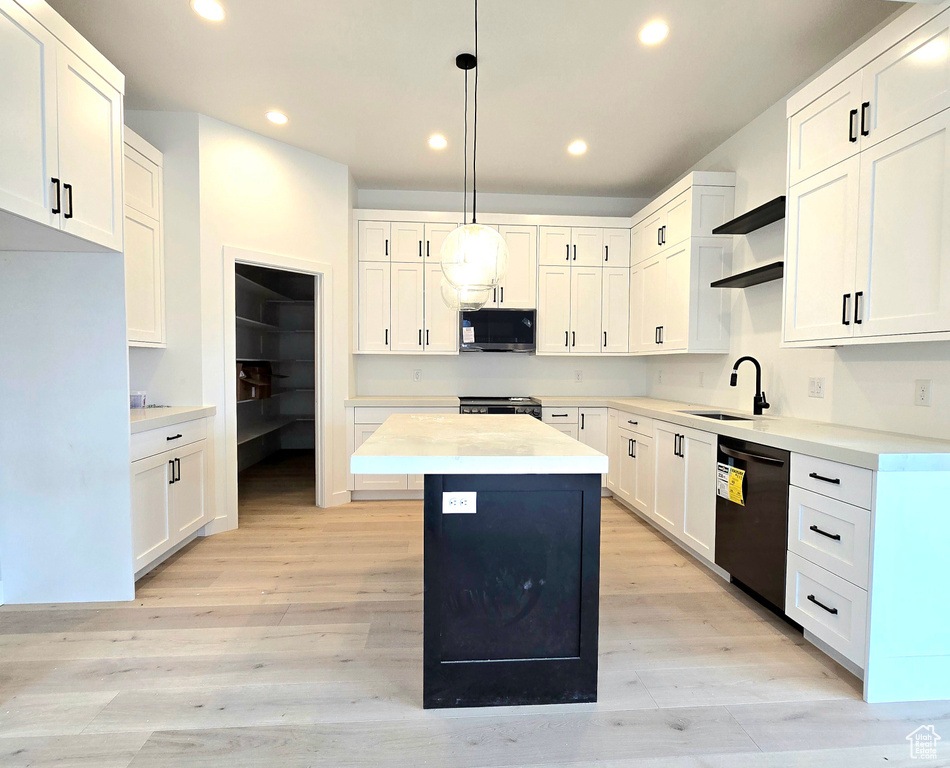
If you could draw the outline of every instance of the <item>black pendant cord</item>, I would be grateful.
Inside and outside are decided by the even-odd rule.
[[[474,21],[475,43],[475,55],[476,63],[475,70],[474,95],[473,146],[473,224],[476,223],[477,181],[477,107],[478,83],[478,0],[474,0],[474,4],[475,16]]]
[[[464,165],[463,176],[463,225],[467,220],[467,149],[468,127],[468,71],[465,69],[465,78],[464,95],[465,99],[464,110],[464,138],[463,161]]]

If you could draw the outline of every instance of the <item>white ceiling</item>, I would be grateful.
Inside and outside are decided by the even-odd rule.
[[[896,3],[876,0],[481,0],[479,7],[479,188],[496,192],[649,197],[895,11]],[[127,108],[199,112],[287,142],[349,165],[360,188],[454,190],[462,186],[462,73],[454,67],[455,54],[472,48],[472,1],[461,0],[224,0],[226,21],[215,25],[194,15],[187,0],[49,0],[55,8],[127,75]],[[671,25],[670,39],[653,49],[640,45],[637,35],[642,24],[659,16]],[[263,118],[271,107],[287,112],[291,123],[278,129]],[[427,148],[427,137],[435,131],[446,135],[450,147],[438,153]],[[580,136],[591,149],[580,159],[566,154],[567,143]]]

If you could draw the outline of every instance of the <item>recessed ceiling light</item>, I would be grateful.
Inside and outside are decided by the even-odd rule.
[[[574,155],[579,155],[584,154],[587,150],[587,144],[582,140],[576,140],[570,144],[568,148],[568,152]]]
[[[429,139],[429,146],[434,149],[439,150],[444,149],[447,145],[447,141],[445,137],[438,134],[433,134]]]
[[[288,121],[288,117],[281,112],[277,111],[268,111],[266,114],[267,119],[273,123],[279,125],[285,125]]]
[[[221,21],[224,17],[224,10],[220,3],[215,0],[192,0],[192,7],[195,12],[202,17],[211,21]]]
[[[668,36],[669,28],[667,24],[662,21],[657,20],[649,23],[641,30],[639,35],[641,42],[647,45],[655,45],[662,41]]]

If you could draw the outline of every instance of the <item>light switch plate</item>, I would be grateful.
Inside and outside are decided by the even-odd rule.
[[[809,379],[809,397],[818,398],[824,398],[825,394],[825,378],[813,378],[815,377]]]
[[[443,514],[476,514],[476,492],[443,492]]]
[[[422,369],[413,369],[412,380],[415,382],[420,382],[422,379]]]

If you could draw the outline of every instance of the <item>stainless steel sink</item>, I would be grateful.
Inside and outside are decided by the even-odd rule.
[[[682,413],[721,421],[750,421],[751,419],[745,417],[737,416],[720,412],[702,411],[682,411]]]

